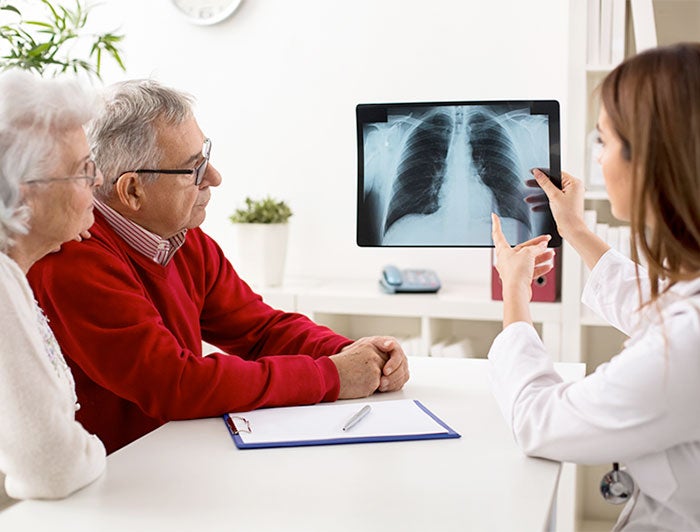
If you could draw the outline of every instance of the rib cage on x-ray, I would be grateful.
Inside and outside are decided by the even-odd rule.
[[[513,218],[524,224],[529,230],[531,226],[529,209],[523,201],[522,187],[523,185],[519,176],[520,162],[516,153],[511,136],[492,114],[480,110],[473,114],[469,121],[470,133],[469,137],[472,151],[472,158],[477,174],[485,185],[493,192],[498,214],[503,217]]]
[[[491,224],[487,213],[496,212],[510,224],[511,234],[520,241],[530,238],[533,232],[542,229],[533,226],[532,213],[523,198],[526,194],[524,181],[530,167],[547,167],[549,163],[547,120],[545,116],[531,115],[528,108],[505,110],[479,106],[456,106],[430,110],[418,116],[415,112],[389,117],[386,123],[372,124],[365,137],[365,158],[383,159],[382,163],[365,163],[365,214],[376,226],[377,244],[396,244],[396,233],[410,222],[417,223],[435,216],[443,216],[448,203],[452,203],[451,218],[431,227],[432,233],[411,231],[410,238],[420,238],[417,242],[399,241],[406,244],[437,243],[459,245],[462,241],[452,241],[446,236],[445,225],[482,226],[477,233],[482,236],[486,224]],[[454,213],[468,208],[474,209],[471,219],[463,212],[457,217]],[[486,238],[477,245],[490,245],[490,238],[487,231]],[[453,198],[455,191],[472,198]],[[456,187],[454,182],[469,182],[468,186]],[[394,240],[387,241],[389,233]],[[456,200],[463,202],[455,207]]]
[[[443,113],[437,113],[416,126],[409,136],[399,163],[390,201],[383,229],[385,233],[393,223],[407,214],[432,214],[439,209],[439,195],[446,169],[447,152],[452,135],[453,124],[451,119]]]

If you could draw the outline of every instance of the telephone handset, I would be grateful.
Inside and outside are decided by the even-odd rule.
[[[381,288],[388,293],[433,293],[438,291],[441,287],[440,281],[436,274],[433,270],[425,269],[407,269],[401,270],[392,265],[388,265],[383,268],[381,277],[379,281]]]

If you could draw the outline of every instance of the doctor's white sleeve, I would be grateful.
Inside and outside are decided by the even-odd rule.
[[[697,312],[685,312],[665,321],[670,339],[666,350],[665,340],[658,330],[651,328],[634,342],[629,342],[621,353],[582,380],[564,383],[553,367],[552,362],[534,328],[525,322],[512,323],[495,340],[488,355],[492,387],[499,406],[518,444],[526,454],[557,460],[589,464],[628,460],[698,438],[698,424],[689,420],[700,411],[700,393],[696,381],[700,366],[696,346],[700,340],[700,326]]]
[[[622,332],[629,336],[641,317],[637,311],[640,305],[640,287],[643,299],[648,300],[649,288],[649,282],[645,269],[638,267],[640,281],[638,285],[635,263],[615,250],[610,248],[599,260],[591,271],[588,281],[582,293],[582,302],[590,308],[600,317]]]

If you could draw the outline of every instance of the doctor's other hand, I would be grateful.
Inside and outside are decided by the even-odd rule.
[[[556,223],[558,232],[563,238],[569,240],[571,235],[576,231],[586,227],[583,216],[585,188],[582,181],[562,171],[562,188],[560,189],[553,183],[547,175],[538,169],[534,169],[533,174],[537,183],[548,198],[551,211]]]
[[[554,250],[546,247],[551,237],[550,235],[542,235],[515,246],[511,247],[502,231],[500,220],[496,214],[492,214],[492,238],[495,246],[496,268],[502,281],[504,297],[515,290],[524,289],[528,295],[528,301],[532,295],[531,286],[533,279],[544,275],[552,269],[553,265]]]

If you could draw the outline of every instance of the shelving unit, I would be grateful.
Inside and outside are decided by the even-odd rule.
[[[496,335],[500,332],[503,312],[501,301],[492,301],[489,286],[447,284],[436,294],[386,294],[381,291],[374,280],[359,281],[355,280],[326,282],[290,281],[284,287],[262,289],[261,293],[266,302],[278,308],[302,313],[342,334],[354,338],[371,335],[387,334],[402,338],[416,338],[419,342],[412,343],[410,355],[427,356],[435,345],[444,341],[469,339],[471,348],[466,356],[484,357]],[[533,321],[550,353],[558,360],[561,352],[561,303],[532,303]]]

